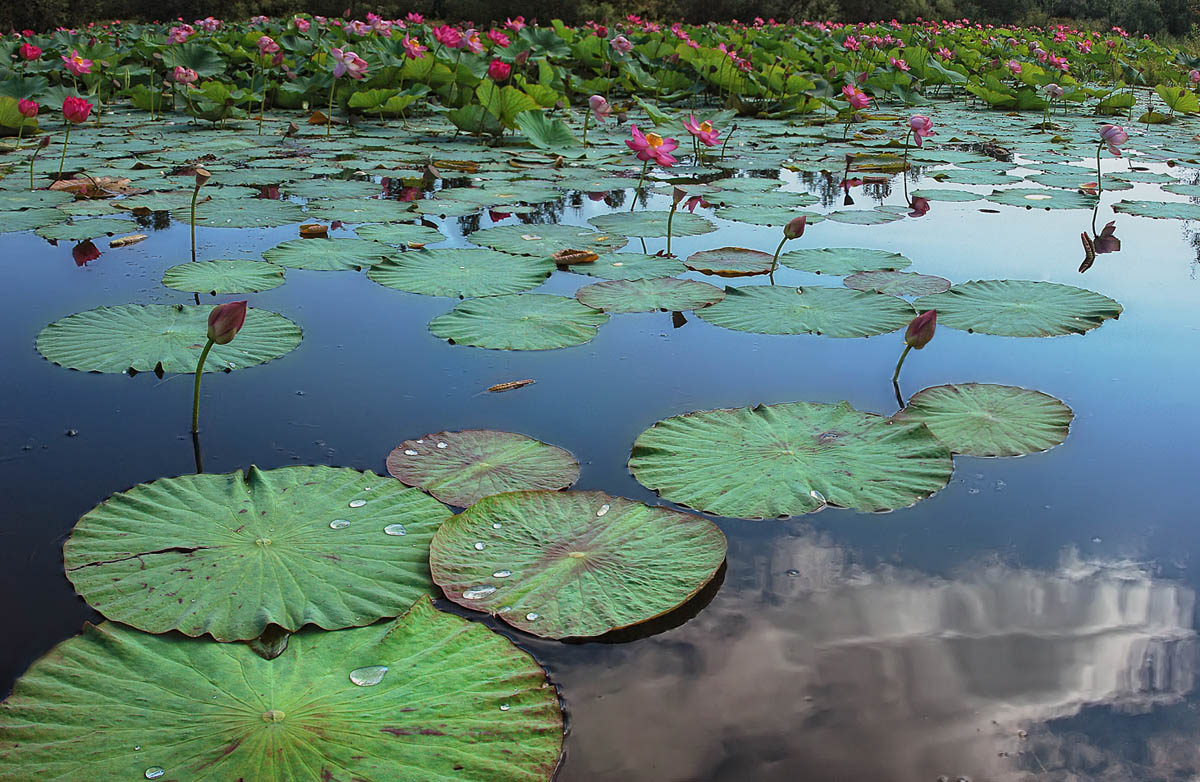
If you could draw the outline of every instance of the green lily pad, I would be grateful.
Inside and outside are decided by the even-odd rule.
[[[209,306],[128,304],[114,307],[103,307],[69,316],[46,326],[37,336],[37,349],[51,362],[72,369],[95,372],[122,373],[130,370],[151,371],[160,365],[165,372],[193,373],[207,338]],[[252,307],[247,312],[244,326],[231,343],[213,346],[205,365],[204,372],[231,370],[268,362],[289,352],[301,344],[301,329],[282,315]]]
[[[867,511],[883,511],[909,506],[947,485],[954,467],[949,451],[922,423],[893,421],[874,414],[860,412],[845,404],[792,403],[689,413],[660,421],[637,437],[628,466],[637,480],[669,501],[717,515],[751,519],[792,516],[819,510],[828,505]]]
[[[769,273],[775,258],[772,254],[756,250],[738,247],[724,247],[711,250],[700,251],[688,257],[685,264],[688,268],[706,274],[727,277],[750,276]]]
[[[679,312],[700,309],[721,301],[726,294],[721,289],[704,282],[669,277],[643,280],[618,280],[595,283],[579,289],[575,297],[587,306],[610,313],[652,312],[658,310]]]
[[[892,417],[897,420],[922,422],[954,453],[980,457],[1015,456],[1045,451],[1061,443],[1066,439],[1073,416],[1071,409],[1059,400],[1041,392],[1005,385],[969,383],[926,388],[911,397],[906,407]]]
[[[544,638],[591,637],[650,620],[683,604],[713,578],[725,558],[726,541],[718,526],[703,518],[594,491],[526,491],[487,496],[441,526],[430,547],[430,566],[435,580],[449,599],[463,606],[492,614],[514,627]]]
[[[309,202],[307,206],[308,217],[331,221],[339,220],[345,223],[381,223],[407,221],[412,220],[411,203],[387,199],[342,198],[333,200]]]
[[[1089,209],[1095,207],[1097,200],[1096,196],[1084,195],[1078,192],[1053,189],[1014,188],[994,191],[986,199],[995,203],[1032,208],[1049,209]]]
[[[449,248],[404,252],[371,268],[366,276],[371,280],[385,286],[415,293],[436,296],[452,296],[463,298],[517,293],[535,288],[543,283],[557,267],[551,259],[528,256],[517,256],[488,249],[468,248]]]
[[[296,466],[264,471],[252,466],[247,473],[189,475],[142,484],[108,499],[81,519],[63,547],[67,574],[81,596],[106,617],[157,634],[177,629],[190,637],[208,634],[221,641],[253,639],[273,624],[291,632],[311,623],[328,630],[359,626],[402,613],[415,599],[432,591],[426,564],[428,540],[450,511],[427,495],[376,475],[343,468]]]
[[[97,780],[185,780],[201,782],[371,779],[375,782],[407,782],[411,780],[550,780],[558,763],[563,734],[558,696],[535,661],[505,638],[476,623],[435,609],[425,596],[402,617],[388,624],[336,632],[305,632],[292,636],[282,657],[268,662],[244,644],[212,644],[178,637],[149,635],[111,623],[85,627],[82,635],[56,646],[21,678],[0,712],[6,729],[0,744],[0,778],[78,781],[81,768]]]
[[[1160,219],[1200,220],[1200,204],[1178,201],[1171,202],[1149,201],[1120,201],[1112,206],[1115,212]]]
[[[198,203],[196,211],[196,223],[198,227],[223,228],[263,228],[276,227],[304,221],[307,216],[297,203],[266,199],[231,198],[215,198],[209,201]],[[190,207],[181,207],[171,211],[173,218],[186,224],[190,223]]]
[[[912,192],[912,197],[921,197],[931,201],[956,202],[965,202],[979,200],[985,197],[981,194],[963,190],[939,188],[932,189],[920,189]]]
[[[896,297],[841,288],[764,286],[727,287],[725,300],[696,312],[698,316],[711,324],[725,328],[764,334],[814,334],[843,338],[866,337],[890,332],[905,327],[916,314],[912,307]]]
[[[1099,326],[1107,319],[1119,317],[1123,307],[1109,297],[1078,287],[1040,281],[982,280],[955,285],[946,292],[916,299],[914,306],[921,311],[937,309],[939,324],[971,332],[1016,337],[1041,337],[1084,333]]]
[[[785,253],[780,256],[779,262],[787,267],[800,271],[838,276],[848,275],[864,271],[893,271],[905,268],[911,265],[911,260],[901,254],[878,249],[856,248],[806,248]]]
[[[596,252],[602,254],[618,250],[628,242],[627,236],[599,233],[584,226],[557,224],[538,225],[514,225],[489,228],[471,233],[467,238],[473,243],[507,253],[548,257],[566,249]]]
[[[556,490],[569,487],[579,478],[579,464],[570,453],[562,449],[516,433],[490,430],[466,430],[461,432],[445,431],[402,443],[387,456],[387,471],[406,485],[419,487],[443,502],[460,507],[467,507],[483,497],[510,491],[539,489]]]
[[[856,273],[845,278],[843,282],[845,286],[856,290],[876,292],[901,297],[930,295],[947,291],[951,286],[950,281],[936,276],[894,271],[870,271]]]
[[[397,246],[406,245],[410,243],[427,244],[433,244],[445,241],[446,237],[438,230],[417,224],[405,223],[388,223],[384,224],[370,224],[359,226],[356,230],[356,234],[360,238]]]
[[[770,206],[748,206],[728,206],[719,208],[714,211],[715,216],[733,221],[768,227],[783,227],[797,217],[803,215],[807,216],[807,225],[812,225],[824,219],[822,215],[797,210],[793,208]]]
[[[865,226],[884,224],[904,219],[906,212],[881,208],[874,209],[840,210],[828,213],[824,216],[831,221],[847,224]]]
[[[164,273],[162,281],[165,286],[182,291],[221,294],[258,292],[281,286],[284,281],[284,269],[274,264],[260,261],[238,260],[216,260],[200,262],[190,262],[171,267]]]
[[[639,212],[618,212],[590,217],[588,222],[601,231],[644,238],[666,237],[669,211],[643,211]],[[706,218],[692,214],[677,211],[671,223],[671,236],[681,237],[705,234],[716,230],[716,225]]]
[[[625,280],[648,279],[676,276],[687,271],[686,266],[677,260],[661,256],[636,253],[613,253],[600,256],[595,262],[573,265],[567,268],[572,272],[613,280]]]
[[[116,218],[96,218],[64,223],[60,223],[43,227],[37,229],[36,233],[46,239],[60,241],[67,241],[76,242],[96,238],[101,236],[132,232],[138,229],[137,223],[131,220]]]
[[[264,252],[263,257],[266,261],[291,268],[328,271],[341,270],[357,270],[374,265],[395,256],[395,249],[379,242],[353,238],[342,238],[330,239],[292,239]]]
[[[466,300],[446,314],[433,319],[429,325],[430,331],[436,336],[452,343],[492,349],[517,350],[546,350],[584,344],[595,336],[599,327],[608,321],[608,315],[585,306],[572,298],[546,294],[525,293]]]
[[[55,208],[33,208],[19,211],[0,211],[0,233],[7,232],[16,232],[47,228],[65,222],[68,217],[67,213]]]

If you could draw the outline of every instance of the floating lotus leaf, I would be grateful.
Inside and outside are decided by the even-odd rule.
[[[707,274],[727,277],[750,276],[769,273],[775,258],[772,254],[756,250],[738,247],[724,247],[695,253],[684,262],[688,268]]]
[[[911,261],[901,254],[878,249],[856,248],[806,248],[785,253],[780,256],[779,261],[782,265],[800,271],[838,276],[842,276],[864,271],[893,271],[911,266]]]
[[[406,245],[410,243],[433,244],[443,242],[447,238],[438,230],[417,224],[407,223],[388,223],[386,224],[370,224],[360,226],[355,230],[358,237],[379,242],[390,245]]]
[[[1119,317],[1123,309],[1116,301],[1097,293],[1072,286],[1039,281],[983,280],[955,285],[945,292],[917,299],[913,304],[921,311],[937,309],[939,324],[971,332],[1016,337],[1044,337],[1086,332],[1101,325],[1106,319]]]
[[[29,209],[35,207],[51,207],[69,204],[74,201],[74,194],[69,192],[54,190],[28,190],[28,177],[18,175],[24,189],[18,190],[0,191],[0,211]]]
[[[955,169],[932,172],[932,176],[936,181],[955,184],[974,185],[999,185],[1012,184],[1022,181],[1022,177],[995,171],[972,169]]]
[[[551,259],[512,255],[488,249],[468,248],[448,248],[404,252],[372,268],[367,275],[373,281],[391,288],[433,296],[455,296],[460,298],[519,293],[540,286],[557,267]]]
[[[55,208],[32,208],[19,211],[0,211],[0,233],[25,231],[53,226],[65,222],[68,217],[67,213]]]
[[[217,198],[197,204],[196,223],[198,227],[223,228],[262,228],[275,227],[302,222],[307,216],[297,203],[265,199]],[[172,210],[172,218],[187,224],[190,220],[190,206]]]
[[[576,298],[589,307],[611,313],[651,312],[658,310],[681,312],[700,309],[721,301],[726,295],[721,289],[704,282],[669,277],[656,279],[603,281],[586,286],[577,291]]]
[[[412,220],[411,203],[387,199],[344,198],[327,201],[312,201],[307,205],[308,217],[326,220],[339,220],[345,223],[373,223]]]
[[[686,266],[677,260],[661,256],[636,253],[612,253],[600,256],[594,263],[577,264],[567,268],[573,272],[606,279],[621,280],[648,279],[675,276],[687,271]]]
[[[430,547],[430,564],[435,580],[449,599],[463,606],[495,615],[514,627],[545,638],[589,637],[650,620],[683,604],[713,578],[725,558],[726,541],[718,526],[703,518],[594,491],[521,491],[486,497],[441,526]]]
[[[382,193],[383,189],[380,183],[364,180],[338,180],[321,178],[285,184],[284,189],[288,195],[309,199],[341,199],[374,197]]]
[[[615,212],[589,218],[588,222],[601,231],[645,238],[663,237],[667,236],[668,211],[641,211],[639,212]],[[671,223],[671,235],[675,237],[691,236],[705,234],[716,230],[716,225],[706,218],[677,210]]]
[[[284,283],[284,269],[274,264],[260,261],[238,260],[217,260],[211,261],[183,263],[168,269],[162,277],[163,284],[173,289],[191,292],[205,292],[216,294],[259,292],[277,287]]]
[[[398,619],[387,624],[337,632],[305,632],[292,636],[282,657],[269,662],[243,644],[214,644],[176,637],[148,635],[113,623],[85,627],[83,635],[63,642],[29,668],[0,712],[6,731],[0,742],[0,778],[74,782],[83,774],[98,780],[188,780],[192,782],[292,782],[296,780],[371,780],[375,782],[550,780],[557,765],[562,743],[562,716],[556,692],[534,660],[506,639],[479,624],[435,609],[425,596]]]
[[[37,348],[48,360],[67,368],[95,372],[122,373],[128,370],[151,371],[160,365],[165,372],[194,372],[201,352],[207,340],[208,319],[212,306],[127,304],[114,307],[103,307],[69,316],[46,326],[37,336]],[[231,370],[268,362],[289,352],[301,344],[301,329],[282,315],[252,307],[247,313],[244,326],[233,341],[224,345],[214,345],[205,364],[204,372]]]
[[[856,290],[876,292],[900,297],[929,295],[944,292],[951,287],[950,281],[936,276],[894,271],[871,271],[857,273],[846,277],[843,282],[845,286]]]
[[[116,218],[95,218],[66,223],[59,223],[38,228],[36,233],[46,239],[60,241],[76,242],[108,235],[131,232],[137,230],[138,224],[131,220]]]
[[[915,315],[913,308],[902,300],[895,297],[841,288],[765,286],[726,287],[726,298],[719,303],[696,312],[705,321],[724,328],[767,334],[814,334],[845,338],[866,337],[890,332],[905,327]]]
[[[574,299],[555,295],[526,293],[489,297],[464,301],[448,313],[433,319],[429,326],[431,333],[452,343],[494,349],[519,350],[547,350],[582,344],[592,340],[600,326],[607,322],[608,315],[585,306]]]
[[[1178,201],[1171,202],[1149,201],[1120,201],[1112,206],[1115,212],[1160,219],[1200,220],[1200,204]]]
[[[564,249],[590,251],[602,254],[618,250],[629,241],[625,236],[599,233],[584,226],[558,224],[524,225],[502,226],[479,230],[466,237],[475,244],[514,254],[548,257]]]
[[[113,496],[82,518],[63,547],[67,574],[81,596],[106,617],[156,634],[176,630],[190,636],[209,634],[221,641],[257,638],[271,623],[291,632],[311,623],[326,629],[359,626],[399,614],[431,588],[426,564],[428,540],[450,512],[433,498],[388,479],[344,468],[296,466],[264,471],[252,466],[247,473],[190,475],[154,481]]]
[[[571,486],[579,478],[579,464],[569,452],[520,434],[490,430],[467,430],[458,432],[446,431],[403,442],[388,455],[387,466],[389,473],[405,484],[421,488],[443,502],[465,508],[483,497],[510,491],[534,489],[558,490]]]
[[[888,223],[904,219],[906,212],[881,208],[876,209],[842,210],[831,212],[825,215],[826,219],[840,223],[864,226],[877,225]]]
[[[262,257],[267,261],[291,268],[328,271],[337,270],[356,270],[374,265],[394,256],[396,252],[393,248],[379,242],[354,238],[316,239],[292,239],[264,252]]]
[[[1059,189],[1042,189],[1014,188],[994,191],[986,199],[995,203],[1041,209],[1091,209],[1096,205],[1097,197]]]
[[[1073,415],[1072,410],[1059,400],[1044,393],[1012,386],[970,383],[927,388],[912,396],[905,408],[892,417],[896,420],[923,422],[953,453],[974,456],[1015,456],[1047,450],[1065,441]]]
[[[218,171],[214,173],[212,183],[220,185],[246,185],[259,187],[275,185],[307,178],[307,173],[298,169],[294,169],[274,167],[252,167],[243,169],[224,171]]]
[[[798,216],[807,215],[807,224],[812,225],[824,219],[823,215],[801,211],[791,208],[768,206],[729,206],[719,208],[714,211],[715,216],[733,221],[771,227],[782,227]]]
[[[818,203],[819,199],[811,193],[776,190],[768,192],[756,191],[728,191],[722,190],[710,193],[706,196],[706,200],[728,207],[739,207],[746,206],[770,208],[781,208],[793,210]]]
[[[912,196],[917,197],[921,197],[931,201],[958,202],[965,202],[978,200],[985,197],[981,194],[963,190],[936,188],[938,189],[921,189],[912,191]]]
[[[1186,196],[1192,198],[1200,197],[1200,183],[1190,184],[1186,183],[1175,182],[1163,185],[1161,189],[1166,192]]]

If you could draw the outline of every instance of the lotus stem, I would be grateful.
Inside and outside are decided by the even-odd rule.
[[[897,364],[895,370],[892,380],[893,384],[898,384],[898,378],[903,364],[913,345],[906,344]]]
[[[68,121],[65,134],[60,165],[56,179],[57,180],[61,180],[65,162],[65,157],[69,140],[71,123]]]
[[[1096,159],[1097,181],[1097,195],[1099,196],[1103,191],[1101,168],[1101,153],[1104,146],[1103,142],[1097,146]]]
[[[213,339],[208,339],[200,355],[195,373],[192,416],[191,432],[194,434],[198,432],[198,421],[201,379],[204,365],[208,355],[214,343]]]
[[[726,147],[732,134],[739,128],[735,122],[731,127],[726,136],[721,148],[720,160],[724,161]]]
[[[194,188],[190,206],[190,227],[191,249],[191,258],[192,262],[196,262],[196,235],[195,231],[196,221],[196,207],[200,185],[196,185]]]
[[[644,164],[638,184],[633,195],[630,211],[632,213],[636,207],[638,194],[640,193],[648,168],[649,160],[645,160]]]
[[[21,143],[23,131],[24,123],[23,119],[22,122],[18,127],[18,135],[16,141],[16,149],[18,152],[21,148]]]
[[[331,87],[328,106],[328,114],[326,118],[327,128],[327,138],[329,137],[332,124],[332,113],[334,98],[334,94],[336,87],[336,78],[335,78]]]
[[[773,275],[776,269],[779,255],[786,242],[788,241],[788,237],[785,235],[781,240],[774,254],[770,274]]]
[[[585,111],[585,115],[584,119],[582,135],[582,144],[586,149],[587,145],[587,133],[589,125],[590,115],[590,111]]]
[[[667,224],[666,251],[667,258],[672,257],[671,251],[672,229],[673,218],[679,203],[673,200],[671,208],[669,212]]]

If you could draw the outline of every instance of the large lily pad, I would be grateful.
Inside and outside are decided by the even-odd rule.
[[[380,242],[390,245],[406,245],[411,243],[426,244],[433,244],[443,242],[446,238],[440,231],[420,224],[402,223],[386,223],[382,224],[370,224],[359,226],[356,230],[357,237]]]
[[[431,591],[426,563],[428,541],[449,512],[440,502],[388,479],[344,468],[296,466],[264,471],[252,466],[247,474],[191,475],[145,483],[115,495],[82,518],[63,547],[67,574],[84,599],[107,617],[156,634],[176,629],[190,636],[208,634],[222,641],[257,638],[270,623],[292,632],[309,623],[327,629],[359,626],[402,613],[415,599]]]
[[[445,523],[439,530],[430,546],[430,564],[435,580],[451,600],[466,607],[494,614],[514,627],[545,638],[590,637],[652,619],[683,604],[711,580],[725,558],[726,540],[717,526],[703,518],[594,491],[530,491],[488,496]]]
[[[82,635],[62,643],[30,668],[0,712],[6,730],[0,742],[0,778],[74,782],[84,776],[100,780],[183,780],[202,782],[370,779],[374,782],[425,782],[429,780],[550,780],[557,765],[562,743],[562,716],[556,693],[535,661],[506,639],[479,624],[435,609],[425,596],[402,617],[384,625],[334,632],[303,632],[292,637],[282,657],[268,662],[245,645],[205,643],[173,636],[151,636],[113,623],[85,627]]]
[[[922,423],[889,420],[874,414],[860,412],[844,402],[836,405],[797,402],[784,404],[697,412],[666,419],[645,430],[635,441],[629,466],[638,481],[670,501],[717,515],[753,519],[799,515],[823,508],[826,504],[866,511],[883,511],[909,506],[946,486],[954,468],[949,451]]]
[[[341,238],[333,239],[317,238],[289,240],[264,252],[262,257],[267,261],[291,268],[328,271],[335,270],[356,270],[374,265],[396,254],[393,248],[379,242],[355,238]]]
[[[379,264],[368,271],[368,278],[382,285],[401,290],[433,296],[455,296],[461,298],[519,293],[541,285],[557,267],[551,259],[528,256],[517,256],[488,249],[468,248],[448,248],[405,252]]]
[[[901,254],[878,249],[858,248],[806,248],[785,253],[780,256],[779,261],[782,265],[800,271],[838,276],[847,275],[864,271],[893,271],[905,268],[911,265],[911,260]]]
[[[878,271],[876,272],[860,272],[846,277],[843,283],[846,287],[857,290],[877,292],[900,297],[930,295],[947,291],[951,286],[950,281],[940,277],[906,272],[888,271]]]
[[[579,478],[579,464],[568,451],[520,434],[491,430],[442,431],[402,443],[387,456],[387,469],[390,474],[405,484],[421,488],[447,504],[466,507],[483,497],[510,491],[540,489],[557,490],[571,486]]]
[[[562,250],[571,249],[594,252],[601,254],[618,250],[629,241],[625,236],[597,232],[585,226],[546,224],[542,225],[517,225],[488,228],[471,233],[467,238],[473,243],[507,253],[548,257]]]
[[[132,232],[138,228],[137,223],[131,220],[116,218],[102,217],[46,226],[37,229],[36,233],[46,239],[60,241],[81,241],[107,235]]]
[[[764,334],[815,334],[845,338],[866,337],[890,332],[905,327],[916,314],[912,307],[897,297],[842,288],[763,286],[727,287],[725,300],[698,311],[697,315],[708,322],[725,328]]]
[[[1121,201],[1113,205],[1114,212],[1158,219],[1200,220],[1200,204],[1177,201],[1171,202],[1136,200],[1132,201]]]
[[[572,298],[546,294],[511,294],[464,301],[448,313],[433,319],[428,327],[434,335],[454,343],[493,349],[520,350],[543,350],[567,347],[586,343],[595,336],[598,328],[608,321],[608,315],[585,306]]]
[[[704,282],[669,277],[656,279],[603,281],[586,286],[577,291],[576,298],[582,303],[592,308],[612,313],[652,312],[657,310],[678,311],[698,310],[720,301],[726,296],[723,290]]]
[[[113,307],[103,307],[69,316],[46,326],[37,336],[37,348],[48,360],[67,368],[96,372],[122,373],[128,370],[151,371],[160,366],[166,372],[194,372],[201,352],[207,340],[207,322],[212,306],[127,304]],[[231,370],[268,362],[298,347],[302,337],[300,327],[280,314],[250,307],[243,327],[234,340],[226,345],[214,345],[205,364],[204,372]]]
[[[663,237],[667,236],[667,226],[670,213],[666,211],[642,211],[640,212],[618,212],[590,217],[588,222],[601,231],[644,238]],[[705,234],[716,230],[716,225],[706,218],[692,214],[677,211],[671,221],[671,235],[675,237],[691,236]]]
[[[1054,189],[1013,188],[993,191],[987,198],[991,202],[1015,206],[1045,209],[1082,209],[1093,208],[1097,202],[1097,197],[1090,195],[1085,195],[1078,192]]]
[[[163,274],[162,283],[173,289],[191,292],[207,292],[213,294],[223,294],[257,292],[277,287],[284,283],[284,269],[269,262],[243,260],[216,260],[200,262],[188,262],[171,267]]]
[[[1099,326],[1107,319],[1119,317],[1123,308],[1115,301],[1098,293],[1068,285],[1037,281],[1003,280],[981,280],[955,285],[946,292],[917,299],[914,304],[921,312],[937,309],[939,324],[971,332],[1016,337],[1039,337],[1083,333]]]
[[[756,250],[738,247],[723,247],[717,249],[701,251],[689,256],[685,263],[688,268],[706,274],[728,277],[750,276],[769,273],[775,260],[772,254]]]
[[[637,253],[611,253],[600,257],[592,263],[575,264],[567,268],[572,272],[613,280],[629,280],[671,277],[684,273],[688,269],[676,259],[662,256]]]
[[[975,456],[1015,456],[1047,450],[1065,441],[1073,415],[1071,409],[1059,400],[1045,393],[1012,386],[971,383],[927,388],[912,396],[905,408],[892,417],[897,420],[921,421],[954,453]]]
[[[306,215],[299,205],[292,202],[266,199],[217,198],[196,205],[196,226],[228,228],[261,228],[276,227],[303,221]],[[172,210],[172,217],[187,224],[190,220],[190,206]]]

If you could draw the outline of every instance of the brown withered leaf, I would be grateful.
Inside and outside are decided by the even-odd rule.
[[[77,199],[102,199],[111,198],[121,195],[130,195],[144,193],[146,189],[133,186],[129,178],[80,176],[75,178],[57,181],[51,184],[49,190],[72,192]]]
[[[147,234],[133,234],[131,235],[112,239],[109,243],[109,248],[117,248],[129,246],[136,244],[148,238]]]
[[[493,385],[486,390],[489,392],[503,392],[523,387],[534,383],[535,379],[521,379],[523,380],[510,381]]]
[[[599,257],[597,253],[589,251],[573,249],[565,249],[557,252],[552,256],[557,266],[566,266],[579,264],[594,263]]]
[[[318,223],[307,223],[299,226],[299,233],[302,238],[323,238],[327,237],[329,227]]]
[[[321,110],[314,110],[307,121],[308,124],[317,125],[326,125],[331,123],[329,119]]]

